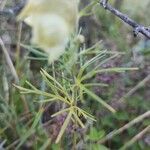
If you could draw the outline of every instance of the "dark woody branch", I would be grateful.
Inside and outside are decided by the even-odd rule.
[[[137,23],[126,15],[122,13],[116,9],[114,8],[109,4],[108,5],[108,0],[100,0],[100,2],[101,6],[105,8],[105,9],[109,11],[113,14],[118,17],[126,23],[131,26],[132,26],[135,37],[136,35],[137,37],[138,33],[141,33],[142,34],[149,39],[150,39],[150,28],[146,27],[144,27],[144,26]]]

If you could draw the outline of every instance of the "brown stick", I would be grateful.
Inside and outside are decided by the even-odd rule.
[[[150,125],[148,126],[139,133],[136,135],[128,142],[122,147],[121,146],[120,150],[125,150],[134,144],[137,140],[141,139],[144,135],[145,134],[150,131]]]
[[[143,114],[134,119],[128,123],[126,124],[122,127],[117,130],[115,130],[106,135],[106,136],[97,142],[98,143],[100,144],[105,142],[111,139],[115,136],[121,133],[125,130],[126,130],[131,127],[135,124],[140,122],[145,119],[145,118],[150,117],[150,111],[148,111]]]
[[[118,100],[118,103],[122,103],[126,101],[125,100],[138,90],[140,88],[144,86],[146,82],[148,82],[150,79],[150,74],[141,81],[133,88],[121,98]]]

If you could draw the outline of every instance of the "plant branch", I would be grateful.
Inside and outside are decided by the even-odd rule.
[[[126,101],[125,100],[138,90],[139,88],[143,87],[146,83],[147,82],[150,80],[150,74],[141,81],[133,88],[121,98],[118,100],[118,103],[122,103]]]
[[[135,124],[140,122],[144,120],[145,118],[150,117],[150,111],[148,111],[143,114],[134,119],[128,123],[126,124],[122,127],[117,130],[115,130],[106,135],[106,136],[97,142],[98,143],[100,144],[105,142],[111,139],[115,136],[121,133],[125,130],[129,129],[131,127]]]
[[[0,45],[4,54],[4,55],[6,59],[7,64],[9,65],[10,71],[15,80],[16,83],[19,83],[19,78],[16,71],[12,61],[6,48],[3,41],[2,40],[0,36]]]
[[[137,140],[141,139],[144,135],[145,134],[148,132],[150,132],[150,125],[148,126],[141,131],[141,132],[136,135],[128,142],[122,147],[121,146],[120,150],[126,150],[127,149],[134,144]]]
[[[127,14],[124,14],[111,6],[108,2],[108,0],[100,0],[100,5],[104,8],[109,11],[116,16],[129,25],[133,28],[134,36],[137,36],[139,32],[140,33],[144,35],[144,36],[150,39],[150,28],[148,27],[144,27],[144,26],[137,23],[126,15]]]

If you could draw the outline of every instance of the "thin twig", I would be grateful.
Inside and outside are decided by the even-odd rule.
[[[16,66],[18,72],[20,58],[20,49],[21,51],[20,46],[21,41],[22,29],[22,22],[19,22],[18,27],[18,32],[17,36],[18,38],[17,42],[16,55]]]
[[[135,124],[142,121],[143,120],[147,117],[150,117],[150,111],[147,111],[147,112],[139,116],[128,123],[122,127],[117,130],[115,130],[111,132],[103,138],[96,143],[100,143],[100,144],[105,142],[111,139],[115,136],[121,133],[125,130],[126,130]]]
[[[19,78],[16,71],[11,59],[5,46],[0,36],[0,44],[2,48],[2,50],[6,59],[8,66],[9,64],[10,71],[15,80],[15,83],[19,83]]]
[[[150,39],[150,28],[146,27],[144,27],[144,26],[137,23],[126,15],[126,14],[121,13],[121,12],[114,8],[109,4],[108,5],[108,0],[100,0],[100,3],[102,7],[109,11],[113,14],[118,17],[123,21],[132,27],[134,32],[134,34],[136,37],[138,33],[140,33],[144,35],[146,37]]]
[[[144,135],[145,134],[150,131],[150,125],[148,126],[135,136],[128,142],[122,147],[121,146],[120,150],[125,150],[131,146],[137,141],[143,137]]]
[[[10,69],[10,71],[15,80],[15,83],[18,84],[19,84],[19,78],[14,66],[8,52],[0,36],[0,44],[2,48],[2,50],[6,59],[6,61]],[[27,103],[24,96],[22,94],[21,99],[23,103],[25,112],[29,112],[28,104]]]
[[[118,100],[118,103],[123,103],[125,100],[126,99],[130,96],[140,88],[144,86],[146,82],[148,82],[150,79],[150,75],[149,75],[146,77],[141,81],[133,88],[126,94],[121,98]]]

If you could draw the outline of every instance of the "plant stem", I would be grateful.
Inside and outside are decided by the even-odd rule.
[[[21,39],[22,29],[22,25],[21,21],[18,25],[18,35],[17,36],[18,38],[16,52],[16,66],[17,70],[18,70],[20,62],[20,47]]]
[[[16,71],[11,59],[7,50],[4,44],[4,41],[3,43],[1,36],[0,39],[0,44],[2,48],[2,50],[6,59],[6,61],[10,68],[11,73],[14,78],[16,83],[19,83],[19,78]]]
[[[150,117],[150,111],[148,111],[143,114],[134,119],[128,123],[126,124],[122,127],[117,130],[115,130],[111,132],[103,138],[96,143],[99,143],[100,144],[105,142],[111,139],[115,136],[121,133],[125,130],[129,129],[131,127],[135,124],[140,122],[146,118],[146,117]]]
[[[144,134],[145,134],[150,131],[150,125],[148,126],[135,136],[128,142],[122,147],[121,146],[120,150],[125,150],[132,145],[138,140],[142,138]]]

